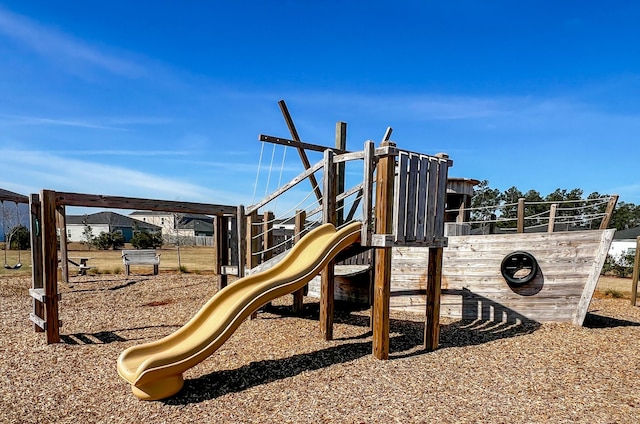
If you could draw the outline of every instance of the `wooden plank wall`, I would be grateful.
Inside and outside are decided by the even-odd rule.
[[[459,236],[449,237],[449,245],[443,251],[443,267],[441,315],[456,318],[474,319],[521,320],[527,319],[542,322],[574,322],[581,325],[586,311],[583,303],[589,303],[615,230],[595,230],[552,233]],[[392,266],[391,308],[424,314],[427,276],[428,249],[411,247],[394,248]],[[540,271],[534,280],[520,287],[510,287],[501,275],[500,266],[502,259],[508,254],[517,250],[525,250],[534,255],[540,267]]]

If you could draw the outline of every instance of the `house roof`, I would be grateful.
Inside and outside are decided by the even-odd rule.
[[[640,226],[636,227],[623,230],[617,230],[614,236],[614,239],[619,240],[631,239],[635,239],[640,236]]]
[[[85,223],[89,225],[108,225],[114,227],[134,227],[148,229],[156,231],[161,229],[161,227],[135,219],[114,212],[104,211],[88,215],[69,215],[66,217],[67,225],[84,225]]]
[[[19,203],[29,203],[29,197],[7,190],[3,189],[0,188],[0,199],[2,199],[2,201],[7,201]]]
[[[192,229],[196,232],[213,232],[213,223],[198,219],[193,219],[187,222],[179,224],[179,229]]]

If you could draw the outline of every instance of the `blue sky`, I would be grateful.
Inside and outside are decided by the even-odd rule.
[[[622,201],[640,204],[640,102],[640,2],[631,1],[395,1],[272,1],[192,1],[188,2],[114,1],[0,1],[0,187],[27,195],[42,189],[227,204],[251,204],[254,194],[273,190],[279,177],[271,176],[269,188],[265,181],[273,146],[265,145],[262,173],[257,174],[261,148],[258,133],[290,137],[276,101],[285,99],[303,141],[332,146],[337,120],[348,122],[348,149],[359,150],[367,138],[378,142],[389,125],[398,147],[431,154],[447,151],[454,162],[450,176],[486,179],[494,189],[538,190],[543,196],[559,188],[620,195]],[[295,151],[290,150],[285,157],[282,180],[289,180],[303,169]],[[274,172],[279,172],[284,149],[274,152]]]

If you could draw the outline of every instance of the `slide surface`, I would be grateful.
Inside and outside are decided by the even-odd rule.
[[[300,240],[280,262],[270,269],[240,279],[219,291],[182,327],[175,332],[157,341],[131,347],[123,351],[118,358],[117,369],[120,376],[131,384],[134,395],[142,400],[156,400],[169,397],[177,393],[183,386],[183,372],[205,359],[218,349],[233,333],[244,320],[266,303],[302,288],[313,278],[343,249],[359,241],[361,224],[354,222],[337,231],[332,224],[325,224],[311,231]]]

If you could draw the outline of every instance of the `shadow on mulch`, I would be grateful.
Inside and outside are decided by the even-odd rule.
[[[583,325],[584,327],[597,329],[598,328],[608,328],[636,326],[640,326],[640,322],[629,321],[601,315],[596,314],[592,312],[588,312],[586,316]]]
[[[146,337],[125,338],[117,334],[117,332],[126,331],[148,330],[154,328],[178,328],[181,326],[175,325],[156,325],[154,326],[150,326],[130,328],[92,333],[74,333],[60,336],[62,343],[70,345],[93,344],[107,344],[117,342],[122,342],[134,340],[141,340]]]
[[[183,390],[172,398],[162,401],[168,405],[184,405],[214,399],[229,393],[244,391],[249,388],[296,376],[306,371],[314,371],[337,364],[350,362],[371,354],[372,348],[368,316],[352,314],[363,309],[350,309],[343,306],[335,309],[334,322],[358,326],[367,330],[358,336],[333,339],[335,343],[344,340],[345,344],[286,358],[253,362],[236,369],[216,372],[191,380],[186,380]],[[529,334],[537,330],[542,324],[535,322],[497,322],[486,320],[465,320],[441,326],[440,349],[481,344],[504,338]],[[395,360],[429,353],[423,349],[424,322],[390,319],[390,359]],[[304,310],[299,314],[293,314],[288,306],[269,306],[265,311],[272,314],[317,320],[319,313],[319,304],[305,304]],[[279,317],[264,316],[259,319],[278,319]],[[352,342],[360,339],[369,339],[361,342]]]
[[[97,283],[101,284],[110,283],[118,283],[117,285],[110,287],[93,288],[81,289],[77,289],[69,290],[70,293],[94,292],[103,291],[113,291],[125,288],[141,282],[148,281],[148,279],[140,279],[138,280],[129,280],[124,283],[120,280],[96,280],[76,281],[69,283],[69,287],[72,288],[77,284],[84,284]]]

